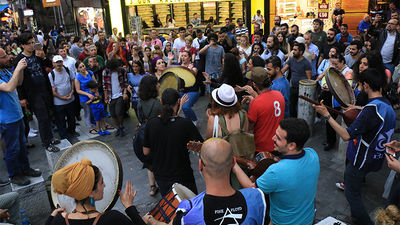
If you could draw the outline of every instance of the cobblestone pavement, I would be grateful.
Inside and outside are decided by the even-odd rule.
[[[343,176],[345,159],[340,157],[338,153],[337,147],[329,151],[323,151],[321,143],[325,140],[325,126],[323,122],[314,124],[314,133],[305,146],[315,149],[319,155],[321,172],[320,173],[316,198],[316,215],[315,220],[317,222],[329,216],[343,220],[346,216],[350,215],[350,209],[344,195],[344,192],[335,187],[335,182],[343,181]],[[122,162],[123,168],[123,185],[128,180],[132,182],[138,193],[134,202],[142,216],[152,209],[161,198],[160,193],[153,197],[149,195],[150,187],[147,176],[147,171],[142,168],[142,164],[137,158],[132,149],[132,136],[137,123],[136,117],[133,110],[130,110],[130,117],[125,120],[125,126],[127,135],[124,137],[114,137],[113,133],[109,136],[89,135],[86,129],[82,126],[78,126],[77,130],[82,135],[78,138],[73,138],[69,141],[73,144],[81,140],[90,138],[104,142],[111,146],[118,154]],[[375,208],[386,206],[386,199],[382,198],[383,186],[390,171],[385,162],[381,171],[376,173],[372,173],[367,176],[367,181],[362,190],[363,200],[372,218]],[[29,150],[29,158],[31,163],[31,167],[42,171],[45,179],[51,174],[46,158],[45,151],[41,146],[39,137],[29,139],[30,142],[36,144],[37,147]],[[208,102],[208,97],[201,97],[194,107],[196,113],[200,120],[198,127],[201,134],[205,137],[207,120],[205,113],[205,109]],[[205,190],[205,186],[204,181],[197,169],[198,167],[198,159],[197,155],[191,154],[191,160],[199,192]],[[0,160],[0,176],[4,178],[8,176],[4,160]],[[0,194],[6,193],[11,191],[11,187],[7,186],[0,188]],[[122,204],[118,201],[114,208],[122,212],[124,211]],[[400,134],[394,134],[393,139],[400,140]],[[108,123],[113,124],[112,119],[107,119]],[[400,114],[399,109],[395,113]],[[396,126],[399,127],[399,121]]]

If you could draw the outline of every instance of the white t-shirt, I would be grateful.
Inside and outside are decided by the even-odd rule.
[[[199,60],[200,59],[199,54],[200,42],[201,42],[207,39],[207,37],[205,36],[203,36],[202,39],[199,40],[197,37],[193,40],[193,42],[192,46],[196,48],[197,52],[197,54],[195,58],[195,60]]]
[[[58,73],[55,69],[53,71],[55,76],[54,77],[54,81],[51,71],[48,75],[50,82],[52,87],[56,87],[57,89],[56,91],[59,95],[64,96],[68,95],[72,91],[71,84],[72,79],[73,81],[72,75],[68,75],[68,74],[64,68],[62,73]],[[74,96],[73,94],[71,99],[67,101],[66,100],[62,100],[56,97],[54,97],[54,105],[66,105],[74,101]]]
[[[260,20],[256,22],[256,23],[260,25],[260,29],[263,29],[263,23],[261,21],[264,17],[262,15],[258,16],[257,14],[253,16],[252,19],[253,20]]]
[[[176,49],[176,52],[179,54],[180,49],[183,47],[185,47],[186,43],[185,45],[185,40],[181,41],[180,38],[176,38],[178,39],[175,39],[173,47],[173,49]]]
[[[68,68],[71,76],[73,80],[74,78],[75,80],[76,73],[76,69],[75,65],[76,61],[75,59],[69,56],[67,56],[63,61],[64,66]]]
[[[246,50],[239,45],[238,44],[238,49],[239,51],[243,51],[248,55],[246,56],[250,56],[251,52],[251,46],[249,46]],[[241,56],[244,57],[245,57],[243,53]]]
[[[120,83],[118,77],[118,72],[112,72],[111,75],[111,87],[112,95],[111,99],[116,99],[122,96],[123,96],[122,89],[120,85]]]

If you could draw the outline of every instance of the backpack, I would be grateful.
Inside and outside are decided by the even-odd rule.
[[[216,116],[214,122],[214,132],[216,129],[216,136],[218,136],[218,124],[221,128],[222,132],[227,135],[222,138],[230,143],[233,151],[233,155],[249,160],[253,160],[255,151],[256,149],[254,139],[254,135],[244,131],[245,119],[246,113],[242,110],[239,111],[240,123],[240,128],[235,129],[230,133],[227,128],[225,119],[223,115]]]
[[[139,123],[137,125],[133,138],[132,137],[133,143],[133,148],[136,155],[141,162],[148,164],[152,164],[152,157],[149,155],[144,155],[143,150],[143,146],[144,134],[146,126],[147,121],[148,121],[154,106],[157,100],[158,99],[154,99],[152,106],[148,115],[146,119],[142,119],[140,115],[140,114],[144,115],[142,105],[141,106],[141,101],[138,102],[138,111],[140,112],[138,116]]]
[[[55,74],[53,69],[51,72],[53,81],[54,83],[55,78]],[[70,70],[66,67],[63,65],[64,68],[70,77]]]

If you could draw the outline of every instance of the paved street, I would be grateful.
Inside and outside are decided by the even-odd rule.
[[[323,151],[321,143],[325,140],[325,127],[323,122],[314,125],[314,132],[313,136],[305,145],[314,149],[319,153],[321,170],[318,185],[316,200],[316,222],[330,216],[343,220],[346,216],[350,215],[350,210],[343,191],[336,188],[335,183],[343,180],[344,164],[345,160],[338,155],[337,147],[332,150],[327,152]],[[134,189],[138,191],[134,203],[142,215],[146,214],[162,197],[158,194],[154,197],[149,196],[150,186],[147,177],[147,171],[142,169],[142,164],[137,158],[132,149],[132,136],[137,123],[133,110],[130,110],[130,118],[125,119],[125,126],[127,135],[123,138],[119,137],[114,137],[113,133],[109,136],[88,135],[86,130],[82,127],[79,128],[81,135],[79,139],[73,138],[71,142],[73,144],[81,140],[92,138],[106,143],[112,147],[118,154],[122,162],[124,183],[129,180],[134,184]],[[378,207],[385,207],[386,200],[381,197],[383,192],[383,187],[389,172],[386,162],[385,162],[381,171],[377,173],[372,173],[367,176],[367,181],[363,188],[363,199],[366,206],[372,217],[374,210]],[[29,156],[32,168],[43,170],[43,177],[46,179],[51,172],[49,169],[44,149],[41,146],[39,137],[30,138],[30,142],[36,144],[36,148],[29,150]],[[201,134],[205,136],[207,120],[206,121],[205,108],[208,101],[208,97],[201,97],[194,107],[196,113],[200,120],[198,127]],[[198,156],[191,154],[192,166],[193,167],[199,192],[205,190],[204,181],[197,169],[198,167]],[[0,176],[4,178],[7,177],[6,167],[4,161],[0,159]],[[0,188],[0,193],[5,193],[11,191],[11,186]],[[119,201],[114,208],[123,211],[123,207]],[[400,134],[394,134],[394,139],[400,140]],[[112,119],[107,119],[108,123],[113,124]],[[399,121],[397,121],[397,128],[399,125]],[[305,172],[308,168],[303,168]],[[400,113],[397,109],[396,114]]]

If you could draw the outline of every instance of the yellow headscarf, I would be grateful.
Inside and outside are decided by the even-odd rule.
[[[95,176],[91,161],[87,159],[83,158],[81,162],[74,163],[61,169],[54,173],[52,178],[52,182],[54,190],[57,194],[61,194],[66,195],[73,198],[77,200],[82,200],[88,197],[91,193],[93,189],[95,180]]]

